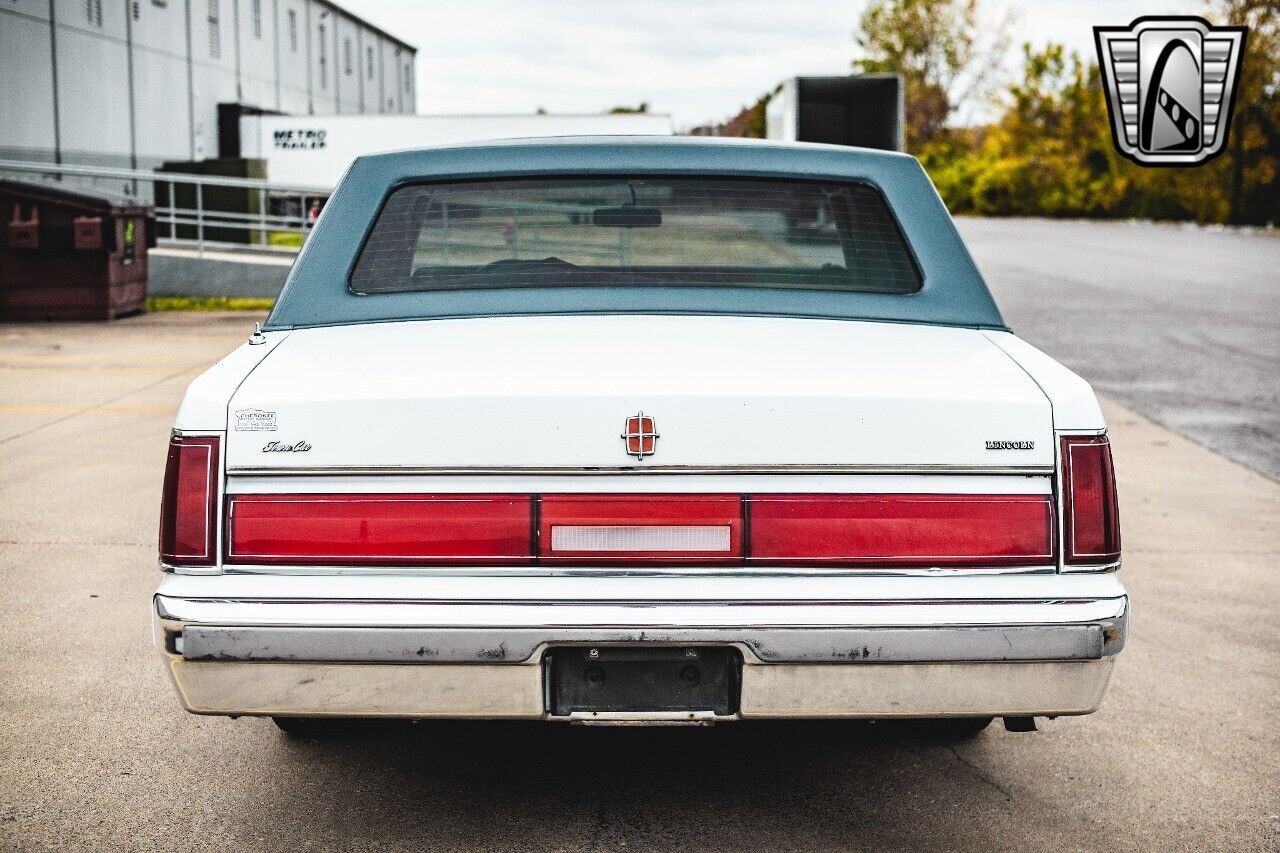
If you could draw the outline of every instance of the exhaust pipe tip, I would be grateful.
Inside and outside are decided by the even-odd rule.
[[[1006,730],[1012,732],[1033,732],[1037,731],[1037,725],[1034,717],[1026,716],[1004,716],[1003,723]]]

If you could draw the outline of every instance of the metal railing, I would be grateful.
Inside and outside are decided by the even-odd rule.
[[[202,254],[207,249],[247,249],[296,253],[312,224],[310,216],[312,205],[322,204],[332,192],[332,188],[315,185],[284,185],[256,179],[7,160],[0,160],[0,174],[33,176],[108,190],[154,205],[159,244],[196,248]]]

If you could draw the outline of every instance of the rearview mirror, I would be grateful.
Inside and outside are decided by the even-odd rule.
[[[620,206],[616,207],[595,208],[592,213],[592,224],[598,226],[628,228],[645,227],[655,227],[662,224],[662,213],[660,208],[652,207]]]

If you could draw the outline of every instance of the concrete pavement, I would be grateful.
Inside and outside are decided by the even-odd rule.
[[[1037,734],[1010,734],[995,726],[969,744],[941,744],[908,727],[847,723],[733,724],[710,729],[585,729],[545,724],[420,724],[316,743],[287,741],[268,720],[193,717],[180,711],[148,633],[149,596],[155,585],[155,518],[168,431],[184,385],[206,364],[244,339],[256,316],[167,313],[102,325],[0,326],[0,849],[25,850],[741,850],[1274,850],[1280,848],[1280,728],[1273,718],[1280,676],[1280,485],[1116,405],[1107,405],[1121,486],[1126,582],[1134,598],[1131,638],[1099,714],[1046,722]]]
[[[1011,326],[1019,334],[1091,381],[1097,391],[1238,461],[1280,480],[1280,233],[1203,228],[1190,225],[1018,219],[961,219],[958,225]]]

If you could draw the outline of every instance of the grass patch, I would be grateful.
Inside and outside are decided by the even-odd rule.
[[[273,306],[275,300],[270,298],[209,296],[201,297],[171,296],[152,296],[147,298],[147,310],[152,312],[165,311],[269,311]]]
[[[284,247],[301,248],[304,241],[304,234],[297,232],[286,232],[272,231],[268,233],[268,241],[269,245],[277,247]]]

